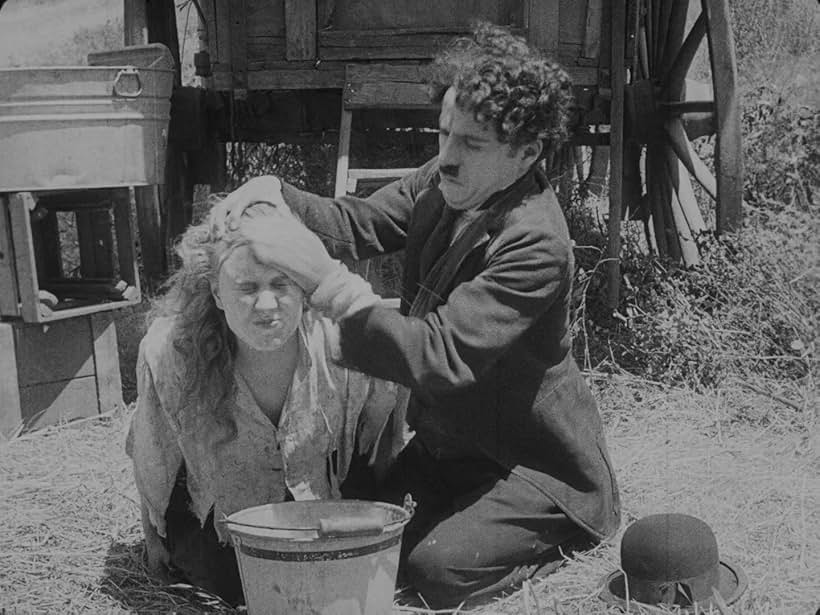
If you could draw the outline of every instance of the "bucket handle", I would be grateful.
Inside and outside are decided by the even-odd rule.
[[[133,67],[126,67],[118,71],[113,84],[113,92],[116,96],[128,98],[135,98],[140,96],[143,91],[143,87],[139,72],[139,70]],[[136,78],[137,84],[137,90],[134,92],[120,90],[120,81],[125,77],[132,77]]]

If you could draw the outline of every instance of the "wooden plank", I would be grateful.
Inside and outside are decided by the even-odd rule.
[[[210,45],[217,51],[213,56],[213,61],[224,64],[229,67],[232,61],[231,54],[231,45],[230,6],[228,2],[212,2],[215,20],[214,26],[215,34],[212,39]],[[209,4],[207,1],[201,4]]]
[[[522,17],[520,0],[437,0],[433,2],[419,2],[419,0],[350,0],[330,2],[326,0],[319,1],[320,26],[338,29],[348,29],[360,27],[365,23],[373,28],[428,28],[443,27],[468,29],[472,20],[482,20],[505,25],[521,25]]]
[[[148,43],[148,24],[146,0],[123,0],[123,27],[124,43],[126,46],[137,45],[143,45]]]
[[[281,68],[290,69],[294,68],[294,63],[303,63],[303,60],[296,60],[292,62],[286,60],[286,46],[287,42],[284,37],[258,37],[245,39],[247,62],[246,67],[247,71],[257,70],[269,68]],[[313,68],[314,61],[309,63],[308,68]]]
[[[19,296],[14,256],[12,244],[10,219],[9,214],[9,195],[0,194],[0,316],[10,316],[15,317],[20,315]]]
[[[118,263],[118,271],[119,277],[137,289],[139,300],[140,283],[136,253],[136,238],[132,221],[136,213],[136,204],[133,191],[128,189],[122,189],[114,203],[114,227],[117,245]]]
[[[59,309],[48,315],[40,315],[40,323],[49,323],[62,321],[68,319],[87,316],[95,313],[121,309],[139,303],[139,298],[135,299],[124,299],[121,301],[110,301],[103,303],[96,302],[75,307]]]
[[[362,47],[358,48],[338,47],[326,47],[319,45],[319,57],[324,61],[387,60],[431,60],[446,43],[439,46],[422,45],[398,47]]]
[[[139,186],[133,188],[136,205],[139,234],[140,253],[144,272],[147,279],[153,282],[158,281],[165,271],[165,257],[163,228],[161,218],[159,187],[155,185]]]
[[[283,89],[288,90],[311,89],[320,89],[343,88],[345,81],[344,68],[341,67],[333,71],[315,70],[264,70],[248,72],[248,90],[269,90]],[[229,72],[214,72],[214,88],[219,91],[229,91],[233,83],[232,76]]]
[[[14,326],[10,323],[0,321],[0,398],[2,402],[0,406],[0,441],[7,439],[16,434],[23,422],[19,391],[16,354],[14,335]]]
[[[90,315],[91,336],[93,344],[94,363],[96,369],[97,387],[100,412],[105,412],[123,406],[121,377],[117,344],[117,334],[114,319],[110,314],[103,312]]]
[[[447,44],[455,37],[469,34],[469,29],[461,30],[449,30],[435,29],[429,30],[413,29],[379,30],[369,29],[365,30],[327,30],[319,33],[319,42],[320,46],[353,48],[360,47],[413,47],[423,45],[436,45]]]
[[[93,347],[91,343],[91,332],[88,317],[59,320],[46,327],[37,324],[15,323],[15,339],[17,351],[19,383],[21,387],[46,382],[65,380],[94,374]]]
[[[12,240],[14,247],[17,282],[20,297],[22,318],[28,322],[39,322],[40,318],[36,266],[30,222],[29,223],[30,212],[34,207],[34,199],[30,193],[14,193],[10,195],[9,208]]]
[[[99,413],[99,404],[97,398],[97,389],[94,375],[70,380],[46,383],[29,386],[21,387],[20,392],[23,420],[27,431],[62,423],[76,419],[94,416]]]
[[[76,212],[78,240],[81,260],[80,265],[81,277],[96,277],[109,278],[114,276],[113,258],[114,248],[112,230],[112,222],[110,210],[80,210]]]
[[[32,220],[32,234],[37,268],[38,280],[48,277],[57,277],[62,275],[62,267],[61,248],[57,216],[54,210],[49,209],[44,212],[44,216],[38,221]]]
[[[375,107],[401,109],[423,109],[434,108],[439,106],[431,100],[427,85],[401,82],[385,82],[369,82],[347,83],[344,92],[344,103],[348,109]]]
[[[247,47],[246,43],[247,27],[247,5],[246,0],[234,0],[228,4],[229,10],[229,17],[230,63],[234,89],[247,89]]]
[[[583,57],[588,58],[598,58],[600,51],[602,19],[603,7],[603,0],[587,0],[586,14],[583,45]]]
[[[348,169],[348,176],[352,179],[365,181],[395,178],[401,178],[415,171],[417,168],[388,168],[384,169],[376,168],[370,168],[366,169]]]
[[[620,228],[622,213],[624,161],[623,157],[624,143],[624,104],[625,70],[624,63],[626,16],[626,0],[616,0],[612,5],[611,38],[611,81],[612,93],[610,119],[610,173],[608,235],[608,247],[607,254],[610,261],[608,265],[608,306],[613,309],[617,307],[619,300],[620,276],[620,257],[621,247]]]
[[[349,165],[349,151],[351,135],[352,121],[352,111],[346,109],[343,102],[341,109],[341,113],[339,135],[339,142],[337,152],[337,162],[335,180],[334,197],[342,196],[346,193],[347,177]]]
[[[314,59],[316,54],[317,18],[315,1],[293,0],[284,0],[286,44],[286,60],[307,60]]]
[[[552,57],[557,55],[560,37],[560,3],[556,0],[525,0],[528,36],[528,41],[534,46],[540,49]]]
[[[284,38],[286,34],[285,5],[286,0],[248,0],[246,4],[247,22],[247,39],[263,36],[274,36]],[[302,0],[303,5],[315,4],[315,0]]]
[[[430,68],[428,64],[415,63],[411,64],[392,64],[379,63],[375,64],[351,64],[346,67],[348,82],[380,82],[385,81],[415,83],[424,83],[430,72]]]

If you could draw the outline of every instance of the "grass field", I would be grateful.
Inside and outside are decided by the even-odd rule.
[[[722,558],[745,569],[750,588],[724,615],[812,615],[820,606],[820,401],[817,396],[820,270],[816,238],[820,232],[820,78],[817,27],[819,10],[813,0],[735,0],[744,101],[747,217],[743,235],[722,245],[702,272],[640,278],[638,267],[659,271],[657,262],[627,260],[632,283],[651,281],[657,288],[650,309],[646,293],[633,292],[627,306],[648,312],[617,329],[602,328],[589,311],[582,312],[586,374],[601,408],[623,502],[624,522],[617,535],[588,553],[578,555],[549,577],[530,583],[509,596],[472,610],[478,615],[613,615],[620,612],[597,598],[606,575],[619,567],[619,539],[629,522],[655,512],[685,512],[705,520],[715,530]],[[136,491],[123,444],[132,405],[100,418],[30,433],[0,446],[0,613],[235,613],[231,609],[193,588],[150,577],[145,570]],[[122,3],[106,0],[10,0],[0,13],[0,65],[79,64],[89,51],[119,45]],[[136,348],[143,328],[142,309],[131,309],[118,314],[121,368],[126,398],[133,399]],[[641,360],[627,367],[618,345],[634,349]],[[394,613],[430,613],[425,608],[395,605]],[[668,612],[631,605],[631,613]],[[728,302],[706,305],[713,295],[730,297]]]

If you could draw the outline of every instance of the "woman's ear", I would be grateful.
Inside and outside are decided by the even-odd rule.
[[[541,140],[537,140],[523,146],[522,162],[524,166],[528,168],[538,160],[543,150],[543,144]]]

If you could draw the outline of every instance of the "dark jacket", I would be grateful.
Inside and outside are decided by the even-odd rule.
[[[444,457],[485,454],[536,485],[578,524],[602,539],[619,526],[619,498],[595,402],[571,354],[569,318],[573,257],[566,221],[550,186],[537,170],[530,171],[511,187],[487,200],[494,213],[486,231],[463,257],[451,282],[424,318],[406,315],[437,255],[428,252],[449,229],[438,223],[445,205],[439,188],[436,158],[408,176],[377,191],[366,200],[353,197],[322,198],[283,184],[283,197],[299,217],[321,237],[333,256],[360,259],[406,249],[401,313],[380,306],[363,310],[342,322],[342,353],[345,361],[364,372],[408,386],[412,391],[408,421],[429,450]]]

